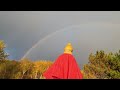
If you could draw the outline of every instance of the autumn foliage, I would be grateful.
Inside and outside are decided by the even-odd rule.
[[[43,74],[53,63],[52,61],[44,60],[38,60],[34,61],[26,58],[27,59],[19,60],[9,60],[8,58],[8,54],[6,54],[5,49],[4,51],[5,46],[4,42],[0,40],[0,79],[44,79]],[[89,56],[89,61],[88,63],[84,65],[83,70],[81,70],[81,71],[83,75],[84,79],[120,79],[120,51],[116,53],[111,53],[113,52],[107,53],[106,53],[102,50],[100,51],[96,51],[96,52],[94,55],[92,52]]]
[[[41,60],[35,61],[31,61],[27,59],[23,59],[25,60],[16,61],[12,60],[4,60],[0,61],[0,79],[40,79],[44,78],[42,75],[51,64],[52,66],[52,62],[50,61]]]

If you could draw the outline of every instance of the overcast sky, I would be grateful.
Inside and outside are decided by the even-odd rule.
[[[91,52],[95,52],[96,50],[100,50],[102,49],[106,51],[110,51],[117,52],[120,48],[120,18],[120,12],[112,11],[0,11],[0,39],[4,40],[7,45],[6,51],[10,54],[10,59],[13,59],[18,60],[24,56],[28,57],[33,60],[40,59],[52,60],[56,59],[59,55],[63,53],[63,49],[65,45],[70,41],[73,45],[74,49],[74,53],[73,54],[75,57],[78,63],[82,65],[83,64],[88,62],[88,57],[90,53]],[[33,46],[34,48],[30,50]],[[30,52],[27,54],[25,53]]]

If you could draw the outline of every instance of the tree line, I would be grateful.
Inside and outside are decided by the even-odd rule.
[[[5,45],[4,41],[0,40],[0,79],[44,79],[43,74],[53,63],[52,61],[45,60],[41,60],[33,61],[29,59],[18,60],[9,60],[8,57],[9,56],[4,50],[6,46]],[[96,51],[96,53],[95,54],[91,53],[89,56],[89,62],[83,66],[83,70],[81,70],[81,71],[83,75],[84,79],[120,79],[120,49],[118,52],[114,53],[110,52],[111,53],[105,53],[105,51],[101,50],[100,51]]]

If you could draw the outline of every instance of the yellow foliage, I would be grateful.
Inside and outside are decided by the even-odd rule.
[[[0,40],[0,49],[2,49],[6,47],[3,40]]]
[[[51,61],[43,60],[31,61],[28,59],[23,59],[25,60],[20,60],[20,66],[22,70],[23,74],[22,78],[26,78],[35,79],[44,79],[43,74],[47,69],[48,68],[52,65],[52,62]]]

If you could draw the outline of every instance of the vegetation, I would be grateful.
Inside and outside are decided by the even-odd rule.
[[[6,47],[4,43],[4,41],[0,40],[0,60],[4,60],[7,59],[8,55],[7,54],[4,50],[5,46]]]
[[[1,39],[0,41],[0,79],[44,79],[43,74],[47,69],[48,68],[53,64],[53,62],[44,60],[40,60],[34,61],[28,59],[18,60],[20,61],[14,60],[10,60],[9,61],[8,56],[4,50],[5,46],[4,42]],[[107,54],[102,50],[100,51],[96,51],[96,53],[94,54],[91,53],[89,56],[89,60],[88,64],[85,64],[83,70],[80,71],[83,73],[84,79],[120,79],[120,51],[116,53],[111,53],[111,52]]]
[[[12,60],[1,60],[0,63],[0,79],[42,79],[44,78],[42,74],[43,74],[50,65],[52,65],[52,62],[43,60],[33,61],[33,62],[27,59],[23,59],[25,60],[16,61]]]
[[[84,78],[89,79],[89,78],[94,79],[120,79],[120,51],[114,54],[112,53],[105,54],[105,52],[101,50],[102,51],[97,51],[95,55],[91,54],[90,53],[89,59],[89,63],[85,65],[84,66],[83,75],[84,73]]]

